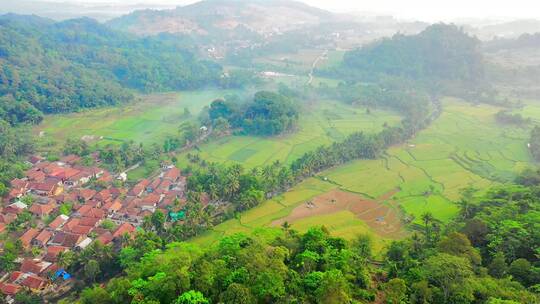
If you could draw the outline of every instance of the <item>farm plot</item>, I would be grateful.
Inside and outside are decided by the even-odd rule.
[[[50,149],[49,145],[53,142],[53,148],[57,145],[61,145],[67,138],[83,138],[100,144],[119,143],[132,140],[136,142],[149,143],[160,143],[168,135],[177,134],[178,127],[181,122],[193,118],[205,106],[209,104],[215,99],[235,92],[224,90],[209,90],[207,91],[199,91],[148,95],[140,97],[140,101],[118,107],[113,107],[89,110],[78,113],[62,115],[51,115],[46,117],[43,123],[35,127],[35,133],[40,135],[40,141]],[[192,117],[183,116],[185,107],[192,113]]]
[[[501,108],[484,105],[476,107],[456,99],[446,99],[441,117],[407,144],[390,148],[381,160],[360,160],[320,173],[318,177],[309,179],[282,195],[242,214],[240,218],[223,223],[195,241],[210,244],[220,235],[241,231],[248,232],[261,227],[277,227],[286,221],[291,223],[293,229],[304,231],[310,227],[324,225],[332,234],[350,239],[359,234],[370,234],[377,240],[375,247],[380,249],[390,238],[398,238],[407,233],[402,224],[407,220],[420,224],[422,213],[431,212],[439,221],[448,222],[458,213],[459,207],[456,202],[460,197],[462,189],[472,187],[480,191],[500,182],[511,180],[523,167],[533,164],[526,147],[530,129],[497,125],[493,117]],[[531,116],[535,111],[528,111]]]
[[[343,139],[348,135],[357,131],[374,132],[380,131],[385,123],[390,125],[397,124],[401,118],[396,114],[381,110],[373,110],[368,114],[364,109],[350,106],[334,101],[322,101],[313,106],[308,110],[303,111],[301,115],[298,130],[291,134],[275,137],[231,136],[212,141],[199,147],[198,152],[201,158],[211,162],[228,163],[238,163],[248,168],[266,165],[276,161],[288,163],[298,158],[305,153],[313,150],[322,145],[328,144]],[[187,165],[186,153],[178,157],[181,166]]]

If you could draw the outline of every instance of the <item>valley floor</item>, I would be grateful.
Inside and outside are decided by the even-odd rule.
[[[444,110],[440,118],[408,143],[391,148],[382,159],[355,161],[343,166],[325,171],[293,188],[283,195],[268,201],[234,219],[217,226],[211,231],[196,239],[197,243],[210,244],[221,236],[241,232],[248,232],[260,227],[279,227],[285,220],[295,229],[303,232],[313,225],[324,225],[335,235],[350,239],[359,234],[369,234],[374,236],[376,248],[381,248],[389,240],[403,237],[407,232],[401,224],[401,220],[419,224],[422,213],[430,212],[440,221],[447,222],[457,214],[459,207],[456,202],[460,197],[463,189],[471,187],[480,191],[500,182],[512,180],[518,172],[532,163],[527,146],[530,129],[497,124],[494,116],[501,108],[485,105],[474,106],[461,100],[446,98],[443,103]],[[525,117],[534,117],[540,108],[532,102],[521,111]],[[318,212],[318,207],[326,212]]]

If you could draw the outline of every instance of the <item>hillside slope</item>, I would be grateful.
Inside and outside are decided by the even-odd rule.
[[[142,10],[112,20],[108,23],[111,27],[141,35],[152,35],[165,32],[170,33],[213,35],[227,31],[243,29],[252,32],[263,35],[282,32],[308,25],[316,24],[324,20],[329,20],[335,17],[331,13],[297,2],[282,0],[265,1],[261,0],[252,1],[242,0],[205,0],[194,4],[181,7],[171,10]]]

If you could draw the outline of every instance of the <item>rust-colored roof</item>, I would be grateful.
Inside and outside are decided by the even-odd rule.
[[[143,198],[143,204],[141,205],[149,206],[147,205],[153,206],[157,205],[159,202],[161,198],[160,195],[154,194],[149,194],[149,195]]]
[[[14,188],[21,189],[25,189],[28,185],[28,181],[21,179],[15,178],[17,179],[13,179],[10,183],[11,187]]]
[[[98,218],[100,219],[105,217],[105,213],[103,210],[96,208],[90,208],[90,209],[84,212],[79,211],[82,217],[91,217]]]
[[[89,217],[82,217],[81,219],[80,217],[79,225],[83,226],[94,227],[95,227],[100,220],[101,219]]]
[[[3,294],[8,295],[13,295],[17,294],[22,287],[20,285],[7,283],[0,283],[0,290]]]
[[[99,241],[101,244],[106,245],[113,241],[113,235],[109,232],[105,232],[105,233],[101,235],[97,238],[96,237],[96,241]]]
[[[25,247],[29,247],[32,240],[35,236],[36,237],[39,233],[38,229],[30,228],[18,239],[20,239],[23,246]]]
[[[36,289],[40,289],[46,285],[46,280],[41,278],[37,276],[29,275],[30,276],[26,277],[21,284],[23,286],[36,290]]]
[[[72,164],[77,162],[82,158],[76,155],[72,154],[70,155],[68,155],[62,158],[61,161],[65,163]]]
[[[30,170],[26,172],[26,176],[27,176],[29,180],[37,182],[43,182],[47,176],[41,171]]]
[[[72,218],[67,222],[65,223],[62,230],[70,232],[75,226],[79,225],[80,219],[81,218]]]
[[[69,217],[64,215],[60,215],[54,219],[49,225],[49,227],[53,229],[57,229],[63,225],[68,219],[69,221]]]
[[[20,271],[15,271],[12,273],[11,274],[9,278],[9,282],[13,282],[12,283],[18,280],[24,273]]]
[[[113,234],[113,238],[121,237],[123,235],[127,233],[128,234],[129,234],[135,231],[136,228],[130,224],[128,223],[124,223],[120,225]]]
[[[45,244],[49,241],[53,234],[49,231],[45,230],[42,230],[35,238],[35,240],[40,242],[41,244]]]
[[[114,200],[116,201],[109,202],[104,205],[101,209],[106,211],[107,212],[116,212],[122,208],[122,203],[118,200]]]
[[[63,246],[48,246],[47,248],[47,252],[45,255],[44,260],[50,262],[56,262],[57,260],[57,258],[60,252],[64,252],[68,250],[68,248]]]
[[[83,235],[87,235],[94,227],[85,226],[79,225],[78,225],[71,228],[70,232],[77,234]]]
[[[55,203],[50,202],[50,203],[45,204],[41,204],[37,203],[33,204],[29,209],[29,211],[35,215],[41,216],[46,215],[48,215],[57,207]]]
[[[30,273],[39,274],[44,270],[44,266],[40,265],[40,261],[33,260],[29,259],[25,259],[21,265],[20,270],[21,272],[26,273]]]
[[[77,196],[85,200],[90,200],[96,193],[96,191],[91,189],[80,189],[77,194]]]
[[[75,246],[79,242],[82,237],[81,235],[61,231],[57,233],[49,243],[58,244],[65,247],[71,248]]]
[[[165,173],[163,177],[164,179],[168,179],[172,181],[176,181],[180,176],[181,173],[179,169],[175,167],[173,167]]]

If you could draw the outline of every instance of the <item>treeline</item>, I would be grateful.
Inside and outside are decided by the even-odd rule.
[[[102,254],[103,250],[100,246],[80,254],[98,264],[97,273],[85,265],[83,275],[85,284],[77,284],[82,288],[87,284],[110,277],[111,272],[122,271],[124,275],[113,278],[104,286],[86,287],[80,295],[79,303],[339,303],[366,303],[370,302],[404,304],[459,304],[533,304],[539,302],[540,266],[537,251],[540,241],[536,229],[540,212],[540,176],[538,172],[531,172],[537,177],[528,186],[518,185],[497,186],[481,196],[469,191],[460,202],[461,210],[456,220],[445,226],[428,213],[422,216],[423,225],[407,239],[390,243],[384,250],[381,260],[375,262],[370,238],[361,235],[350,241],[330,236],[325,227],[312,228],[303,234],[296,232],[293,225],[284,224],[281,229],[260,229],[251,235],[237,234],[221,238],[217,244],[204,248],[188,243],[170,243],[159,237],[163,221],[162,215],[145,221],[145,231],[138,231],[134,238],[125,237],[119,255]]]
[[[531,131],[530,135],[530,139],[528,144],[529,150],[531,154],[536,161],[540,161],[540,128],[539,126],[535,126]]]
[[[12,179],[22,177],[27,166],[22,162],[21,157],[29,154],[34,151],[34,142],[27,127],[22,127],[14,128],[7,122],[1,119],[0,120],[0,198],[7,194],[10,188],[10,183]]]
[[[242,134],[269,136],[275,135],[291,131],[297,124],[299,116],[299,106],[290,98],[279,93],[264,91],[260,91],[255,94],[252,101],[243,102],[234,97],[215,100],[203,115],[201,120],[203,124],[209,124],[214,128],[222,132],[232,129]]]
[[[521,126],[531,123],[531,119],[529,118],[524,118],[521,114],[517,113],[511,113],[511,111],[507,110],[502,110],[498,112],[497,112],[495,116],[495,118],[498,123],[505,124],[511,124]]]

